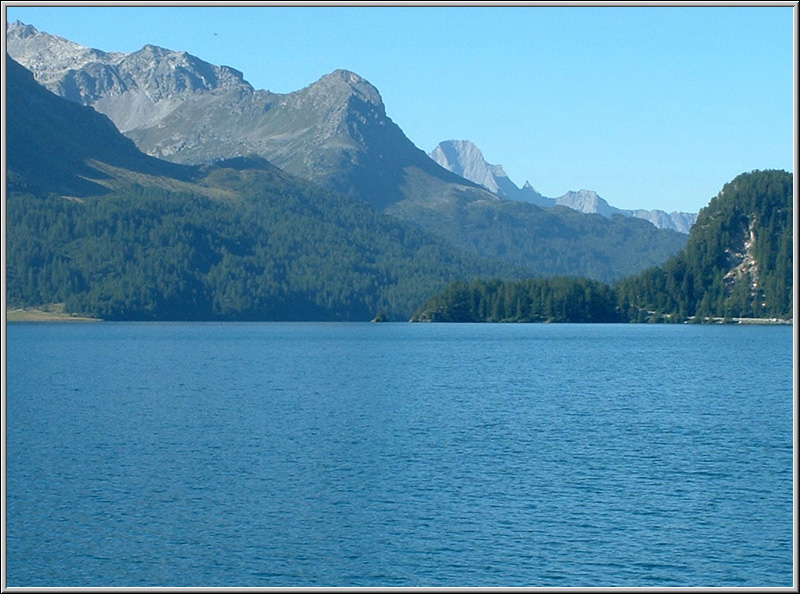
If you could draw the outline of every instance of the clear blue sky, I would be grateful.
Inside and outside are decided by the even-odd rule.
[[[301,89],[337,67],[355,71],[380,89],[388,114],[417,146],[429,153],[442,139],[469,139],[479,146],[488,162],[502,165],[517,186],[527,180],[544,195],[556,197],[569,190],[593,189],[617,207],[696,211],[706,205],[725,183],[743,171],[774,168],[794,170],[793,75],[793,6],[773,7],[545,7],[541,6],[483,7],[372,7],[246,6],[32,7],[4,3],[7,21],[17,20],[84,45],[108,51],[133,52],[147,43],[189,52],[209,62],[236,67],[254,87],[280,93]]]

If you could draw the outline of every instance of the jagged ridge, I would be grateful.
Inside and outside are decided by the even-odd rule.
[[[569,191],[557,198],[546,197],[538,192],[526,181],[522,188],[518,188],[509,178],[501,165],[492,165],[486,162],[482,153],[474,143],[466,140],[450,140],[442,142],[428,155],[441,166],[479,184],[502,197],[514,200],[529,202],[544,207],[565,206],[583,213],[598,214],[609,217],[615,214],[647,220],[659,228],[676,230],[682,233],[688,233],[696,217],[695,213],[672,212],[668,213],[661,210],[627,210],[614,207],[592,190]]]

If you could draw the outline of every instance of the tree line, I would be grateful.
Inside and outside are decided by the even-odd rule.
[[[702,320],[713,317],[792,317],[793,232],[792,175],[781,171],[752,172],[735,178],[700,212],[685,249],[663,265],[610,284],[578,277],[527,278],[523,269],[471,256],[408,225],[313,185],[301,183],[277,172],[211,167],[201,181],[205,189],[227,189],[215,195],[134,184],[105,196],[76,198],[12,192],[7,197],[7,301],[10,306],[37,306],[63,302],[67,312],[114,320],[370,320],[376,315],[389,320],[417,320],[463,322],[625,322]]]
[[[616,295],[609,285],[587,278],[556,277],[551,278],[516,280],[475,280],[471,282],[457,281],[451,283],[441,292],[433,296],[415,312],[412,321],[442,322],[564,322],[579,323],[623,321],[618,311]]]

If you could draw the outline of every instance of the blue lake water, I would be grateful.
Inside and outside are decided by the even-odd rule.
[[[793,327],[616,325],[559,325],[14,323],[7,325],[7,586],[448,586],[793,586]]]

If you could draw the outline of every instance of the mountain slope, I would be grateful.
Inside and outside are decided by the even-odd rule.
[[[364,204],[285,174],[260,158],[240,158],[204,167],[171,164],[141,154],[101,114],[53,95],[32,80],[32,75],[9,58],[7,62],[7,144],[9,184],[6,202],[7,247],[7,299],[9,306],[39,306],[64,302],[68,311],[106,319],[285,320],[367,320],[382,310],[389,319],[406,319],[423,298],[449,279],[520,273],[511,266],[471,256],[411,226],[376,212]]]
[[[129,55],[110,54],[82,47],[18,22],[8,28],[8,51],[53,92],[104,113],[147,154],[183,164],[202,164],[257,153],[282,169],[371,204],[377,211],[408,197],[406,179],[418,186],[417,178],[441,194],[473,191],[478,197],[486,191],[432,163],[387,116],[380,94],[372,85],[355,73],[339,69],[297,92],[282,94],[254,90],[233,68],[212,65],[186,53],[148,46]]]
[[[619,283],[621,302],[633,319],[651,312],[670,315],[679,320],[689,317],[793,317],[793,175],[785,171],[769,170],[741,174],[724,186],[720,193],[699,214],[685,249],[665,264]]]
[[[669,213],[659,210],[624,210],[612,206],[592,190],[570,191],[557,198],[548,198],[536,192],[527,180],[521,189],[510,180],[501,165],[491,165],[487,163],[478,147],[468,140],[448,140],[440,143],[429,155],[437,163],[447,169],[477,183],[504,198],[532,203],[542,207],[565,206],[584,213],[600,214],[608,218],[615,214],[643,219],[662,229],[669,229],[688,234],[697,215],[691,213],[675,212]]]
[[[678,252],[686,244],[687,236],[674,231],[658,229],[646,221],[618,216],[609,219],[596,214],[584,214],[565,207],[543,209],[532,204],[510,200],[492,201],[478,201],[465,198],[457,199],[432,205],[426,203],[405,201],[392,206],[385,212],[416,223],[422,228],[474,253],[504,260],[531,270],[541,276],[583,276],[606,282],[611,282],[664,262],[669,256]]]
[[[36,64],[53,89],[66,93],[63,81],[70,80],[81,87],[73,96],[107,114],[121,127],[139,124],[125,132],[145,152],[177,163],[200,164],[255,154],[292,174],[368,203],[376,210],[399,217],[476,254],[489,255],[531,268],[539,274],[591,275],[609,281],[664,261],[684,245],[686,238],[666,231],[655,233],[636,222],[578,220],[564,209],[547,212],[534,205],[504,200],[483,187],[441,167],[416,147],[387,115],[378,90],[354,73],[339,69],[296,93],[280,94],[254,90],[234,69],[215,67],[189,55],[148,46],[133,54],[101,58],[73,70],[63,71],[62,40],[54,39],[53,66],[48,66],[47,40],[52,37],[20,23],[8,27],[8,48],[12,55],[21,55]]]
[[[106,190],[102,184],[107,175],[89,164],[94,160],[101,160],[109,165],[140,171],[152,175],[169,175],[180,177],[186,173],[180,166],[143,155],[130,140],[119,134],[109,119],[90,108],[80,106],[43,91],[30,72],[8,57],[6,61],[7,101],[7,125],[6,129],[8,181],[10,188],[25,189],[37,191],[60,191],[74,195],[95,194]]]

